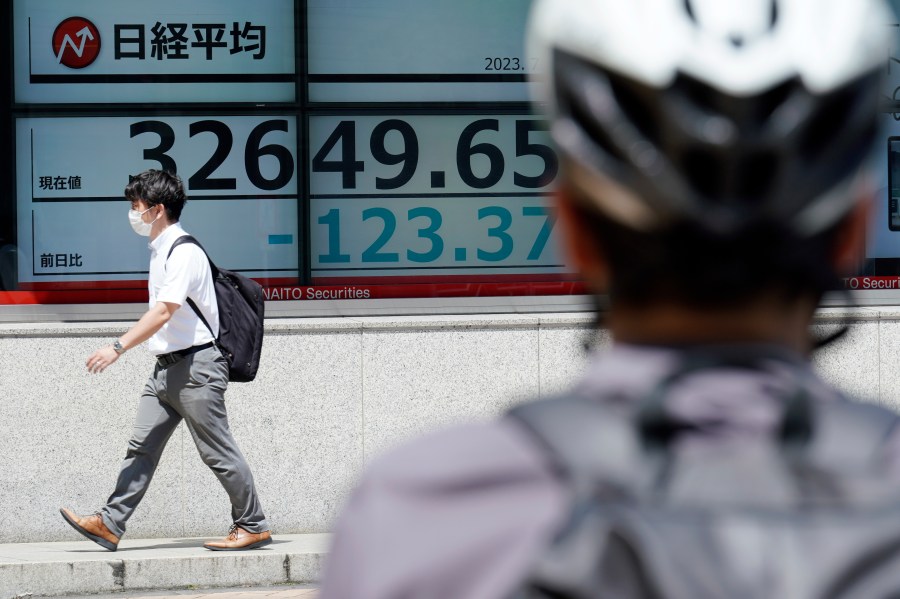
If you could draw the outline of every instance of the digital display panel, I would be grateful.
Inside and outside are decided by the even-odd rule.
[[[529,2],[518,0],[492,0],[488,3],[478,0],[374,0],[362,3],[357,0],[309,0],[307,4],[309,83],[309,99],[313,102],[496,102],[525,101],[529,99],[525,75],[541,69],[535,58],[525,55],[523,43]]]
[[[255,277],[298,277],[298,192],[296,116],[162,116],[42,117],[16,119],[16,170],[20,284],[34,288],[39,282],[124,280],[146,276],[147,260],[146,239],[137,238],[129,226],[123,191],[129,175],[151,168],[177,171],[185,183],[189,200],[182,219],[187,229],[196,235],[219,264]]]
[[[182,220],[223,267],[244,272],[262,282],[270,300],[584,293],[584,288],[562,258],[556,217],[547,200],[557,184],[559,164],[544,123],[533,115],[527,80],[545,68],[525,52],[524,36],[530,0],[369,0],[162,0],[152,3],[117,0],[14,0],[3,7],[13,31],[10,86],[12,160],[0,167],[9,188],[0,201],[4,226],[0,232],[0,302],[132,301],[146,284],[147,244],[129,229],[122,191],[130,175],[152,167],[179,172],[190,198]],[[864,271],[846,283],[850,289],[900,289],[900,113],[887,113],[879,157],[881,176]],[[896,109],[900,91],[899,24],[893,23],[895,44],[885,61],[885,101]],[[43,291],[93,287],[133,293],[83,296],[49,295]],[[24,299],[3,296],[9,290],[38,290]]]
[[[14,0],[15,61],[15,100],[19,103],[69,104],[73,103],[240,102],[293,102],[296,95],[295,9],[293,0],[190,0],[159,0],[141,5],[119,0]]]
[[[580,293],[580,283],[561,258],[555,215],[546,200],[556,185],[559,165],[544,122],[531,114],[527,78],[542,67],[522,49],[530,1],[410,0],[305,0],[161,0],[153,4],[110,0],[13,0],[5,9],[12,18],[12,163],[6,169],[16,188],[2,209],[14,223],[14,275],[1,278],[0,302],[138,301],[146,287],[147,241],[130,230],[123,192],[129,176],[152,167],[179,173],[190,199],[181,220],[220,266],[245,273],[262,283],[268,300],[555,294]],[[13,288],[26,299],[2,295]]]

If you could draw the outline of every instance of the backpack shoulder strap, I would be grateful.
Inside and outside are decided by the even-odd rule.
[[[578,395],[573,393],[520,405],[510,410],[506,415],[529,434],[543,450],[555,471],[578,490],[589,491],[598,481],[602,481],[604,490],[612,495],[631,496],[648,482],[647,453],[642,449],[641,441],[633,421],[633,409],[626,404]]]
[[[215,265],[202,245],[197,239],[190,235],[183,235],[174,241],[167,255],[167,259],[169,258],[176,247],[186,243],[193,244],[199,247],[205,254],[210,265],[210,266],[214,280],[218,274],[218,269]]]
[[[826,465],[840,469],[864,468],[870,466],[885,457],[886,445],[896,432],[900,423],[900,414],[882,406],[842,398],[833,402],[817,402],[814,416],[815,432],[806,451],[807,460],[816,464]]]
[[[213,281],[215,281],[218,275],[218,270],[206,251],[196,238],[190,235],[183,235],[175,240],[170,248],[166,258],[168,260],[175,248],[180,245],[188,243],[198,246],[205,254],[209,263],[212,275]],[[195,313],[214,337],[216,337],[210,325],[192,298],[188,297],[185,299]]]
[[[179,237],[173,242],[167,255],[167,259],[169,258],[176,247],[185,243],[188,243],[196,245],[202,249],[202,245],[193,236],[189,235],[184,235]]]

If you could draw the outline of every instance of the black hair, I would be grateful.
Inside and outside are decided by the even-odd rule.
[[[129,176],[129,181],[124,191],[125,198],[132,202],[143,200],[150,208],[161,203],[165,208],[168,220],[173,223],[178,221],[187,199],[181,178],[176,174],[160,170],[151,169],[133,176]]]
[[[788,301],[807,296],[817,303],[826,291],[838,289],[841,283],[831,264],[840,224],[809,238],[800,238],[780,223],[764,222],[746,226],[737,233],[719,235],[689,223],[671,225],[664,229],[647,232],[633,230],[614,221],[579,200],[573,205],[577,215],[592,232],[598,251],[602,252],[610,270],[609,302],[644,307],[665,301],[696,309],[739,307],[765,295],[774,295]]]

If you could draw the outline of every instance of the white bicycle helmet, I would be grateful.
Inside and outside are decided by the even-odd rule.
[[[547,108],[557,149],[573,168],[575,179],[586,177],[585,187],[604,185],[606,192],[589,194],[598,211],[632,229],[651,230],[675,222],[692,222],[709,231],[727,235],[750,223],[778,222],[802,237],[813,236],[840,221],[856,200],[853,187],[877,134],[880,73],[885,69],[894,16],[883,0],[536,0],[529,24],[529,55],[539,58],[544,77],[534,88]]]

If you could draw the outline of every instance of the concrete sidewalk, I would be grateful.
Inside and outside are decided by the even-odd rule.
[[[256,550],[232,552],[214,552],[201,547],[207,539],[123,539],[116,552],[106,551],[90,541],[13,544],[0,544],[0,599],[27,596],[67,596],[125,591],[225,587],[267,586],[289,583],[312,583],[318,580],[330,537],[326,534],[304,534],[300,535],[274,535],[272,545]]]
[[[303,584],[285,584],[275,586],[202,589],[191,589],[152,591],[122,591],[111,594],[61,596],[54,599],[317,599],[319,594],[318,589],[315,585]]]

